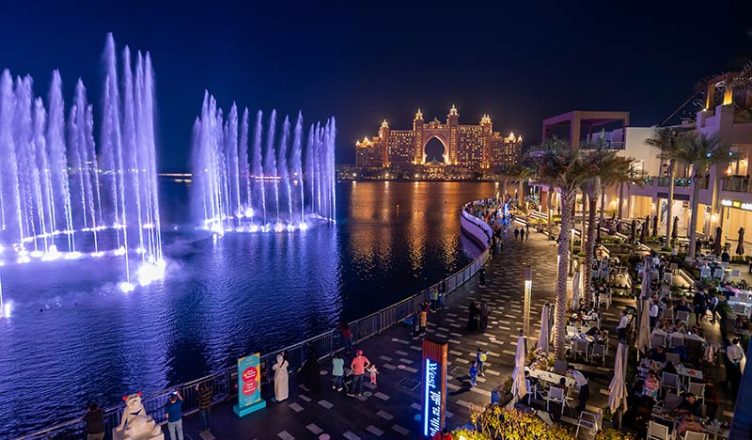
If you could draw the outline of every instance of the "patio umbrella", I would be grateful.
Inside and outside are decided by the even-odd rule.
[[[579,266],[575,272],[574,271],[572,282],[572,298],[571,309],[575,310],[579,308],[579,302],[581,290],[581,281],[580,270]]]
[[[620,408],[625,411],[627,408],[627,391],[625,383],[627,348],[623,343],[619,343],[615,356],[614,375],[609,387],[609,394],[608,403],[612,414],[614,414],[618,408]]]
[[[720,254],[721,252],[721,245],[722,229],[719,225],[716,229],[715,239],[714,246],[714,250],[716,254]]]
[[[678,236],[678,224],[679,220],[678,216],[675,216],[673,220],[673,228],[671,234],[672,239],[676,240]]]
[[[643,299],[641,302],[641,309],[640,320],[638,330],[638,337],[636,343],[636,347],[641,353],[646,354],[651,349],[649,312],[650,304],[649,299]]]
[[[652,235],[653,237],[657,237],[657,230],[658,220],[658,216],[657,214],[653,216],[653,220]]]
[[[550,337],[549,326],[549,306],[547,305],[543,305],[541,313],[541,329],[539,337],[537,344],[537,349],[548,354],[549,350],[549,341]]]
[[[527,394],[527,390],[524,373],[525,361],[525,340],[523,334],[517,337],[517,347],[515,357],[515,366],[512,375],[512,386],[511,391],[514,398],[518,400],[523,396]]]
[[[743,227],[740,227],[740,228],[738,232],[739,235],[738,240],[738,244],[736,250],[736,254],[739,255],[744,255],[744,235],[745,231]]]

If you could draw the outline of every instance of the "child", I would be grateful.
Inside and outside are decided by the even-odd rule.
[[[478,373],[477,362],[474,361],[471,365],[470,369],[469,370],[469,374],[471,387],[475,387],[477,382],[477,377]]]
[[[379,373],[374,364],[371,364],[366,370],[367,374],[368,372],[370,376],[370,383],[373,385],[377,385],[377,376]]]
[[[478,365],[478,374],[482,377],[484,377],[484,373],[483,368],[484,363],[487,359],[487,353],[479,348],[477,348],[476,358],[476,362]]]
[[[333,357],[332,362],[332,375],[335,379],[335,383],[333,384],[332,388],[338,391],[342,391],[343,387],[344,369],[344,360],[340,354],[336,353]]]

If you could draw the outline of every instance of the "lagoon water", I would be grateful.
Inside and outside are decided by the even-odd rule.
[[[107,406],[117,403],[122,395],[139,390],[149,393],[231,366],[237,358],[252,351],[269,352],[334,327],[340,319],[355,319],[394,303],[464,266],[480,251],[460,233],[459,212],[464,202],[496,194],[494,183],[422,182],[342,182],[337,184],[337,224],[302,231],[262,234],[228,234],[219,239],[189,226],[188,186],[164,179],[160,183],[164,252],[168,262],[166,280],[124,295],[113,283],[121,269],[118,264],[89,266],[85,260],[0,266],[5,299],[14,302],[13,316],[0,322],[0,438],[12,437],[81,415],[88,401]]]

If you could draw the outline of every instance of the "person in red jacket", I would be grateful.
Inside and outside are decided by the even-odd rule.
[[[362,385],[365,371],[370,365],[370,361],[363,354],[363,350],[356,350],[356,357],[352,360],[351,365],[351,369],[354,376],[353,381],[353,388],[352,393],[348,393],[350,396],[362,394]]]

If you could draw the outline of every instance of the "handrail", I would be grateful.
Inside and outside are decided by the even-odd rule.
[[[428,299],[431,291],[438,288],[443,284],[446,288],[444,295],[448,296],[472,277],[485,264],[489,257],[489,244],[486,243],[481,254],[458,271],[409,297],[349,323],[354,342],[359,342],[380,333],[412,316],[421,304]],[[235,398],[237,371],[234,365],[218,372],[141,397],[147,413],[159,423],[165,418],[164,406],[173,390],[180,389],[184,399],[183,406],[185,416],[198,411],[198,386],[207,383],[214,391],[214,404]],[[280,349],[261,356],[262,377],[268,382],[270,377],[267,373],[276,353],[285,352],[291,367],[294,371],[303,364],[310,346],[320,354],[319,358],[323,359],[343,349],[344,343],[333,329]],[[76,418],[16,438],[15,440],[79,439],[83,437],[84,424],[82,418]],[[119,404],[104,409],[105,428],[108,433],[119,424],[123,405]],[[474,225],[480,228],[490,241],[493,233],[487,223],[468,213],[463,208],[460,215]]]

